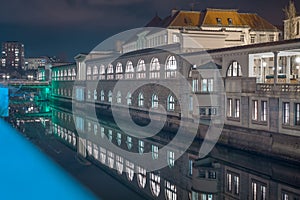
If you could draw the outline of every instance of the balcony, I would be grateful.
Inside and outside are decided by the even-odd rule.
[[[276,84],[278,85],[270,84],[257,84],[256,87],[256,91],[259,93],[290,93],[294,93],[298,95],[300,94],[300,84]]]

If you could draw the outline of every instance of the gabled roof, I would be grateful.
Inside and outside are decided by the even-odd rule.
[[[208,9],[210,8],[206,9],[204,16],[205,16],[202,23],[202,26],[242,26],[247,25],[243,23],[243,22],[240,18],[239,14],[237,11],[237,10],[217,9]],[[233,20],[232,21],[231,24],[229,23],[229,19]],[[220,19],[220,23],[218,23],[217,18]]]
[[[179,11],[174,18],[169,24],[168,26],[171,27],[199,27],[200,23],[201,16],[201,12],[189,11]]]

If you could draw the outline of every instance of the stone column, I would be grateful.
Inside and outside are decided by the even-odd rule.
[[[274,54],[274,86],[277,84],[278,80],[278,52],[273,52]]]
[[[286,69],[286,83],[290,83],[290,76],[291,62],[291,57],[289,56],[285,57],[287,58]]]

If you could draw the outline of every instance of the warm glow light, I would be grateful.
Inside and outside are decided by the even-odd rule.
[[[296,57],[295,60],[296,63],[300,63],[300,57]]]
[[[266,67],[268,65],[266,64],[268,63],[264,62],[262,63],[263,67]]]
[[[299,66],[296,66],[296,69],[299,70]]]

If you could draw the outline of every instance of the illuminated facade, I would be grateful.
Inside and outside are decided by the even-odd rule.
[[[25,65],[24,56],[24,44],[23,44],[19,42],[12,41],[10,42],[11,41],[2,43],[2,58],[1,63],[2,61],[2,67],[8,68],[13,67],[11,68],[24,69]]]

